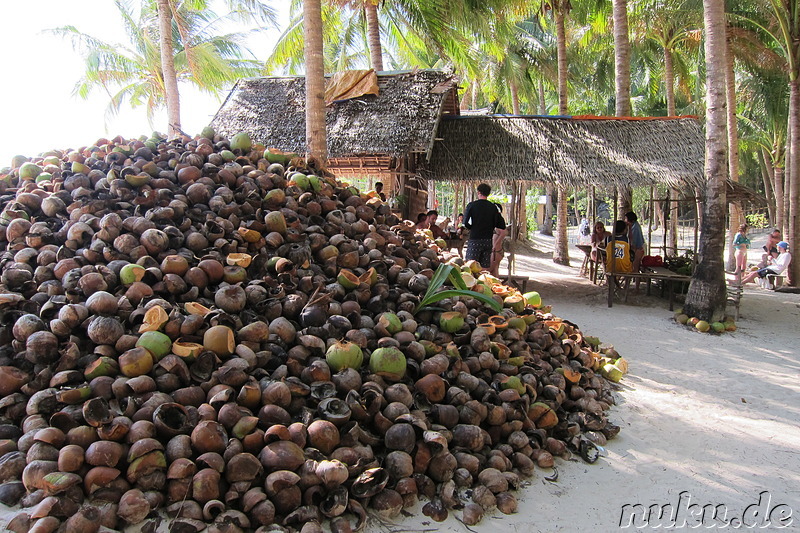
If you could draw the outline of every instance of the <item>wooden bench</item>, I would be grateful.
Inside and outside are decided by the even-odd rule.
[[[767,285],[767,289],[774,290],[782,286],[784,282],[784,275],[780,274],[767,274],[765,278]]]
[[[624,300],[626,303],[631,280],[643,280],[647,281],[647,286],[646,293],[650,295],[650,282],[654,280],[662,282],[662,298],[667,291],[669,302],[669,309],[674,311],[674,299],[675,285],[689,282],[692,277],[675,273],[663,267],[645,267],[648,271],[635,273],[631,272],[606,272],[606,276],[608,287],[608,308],[613,307],[613,301],[615,288],[620,288],[615,281],[622,280],[624,288]]]
[[[532,282],[527,276],[512,275],[507,274],[498,276],[498,277],[504,284],[508,285],[513,286],[520,290],[523,294],[527,292],[528,284]]]

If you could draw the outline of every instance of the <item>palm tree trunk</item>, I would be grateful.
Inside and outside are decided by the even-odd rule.
[[[773,179],[774,169],[768,153],[766,149],[762,147],[761,150],[761,156],[759,159],[762,173],[762,177],[767,203],[768,217],[771,225],[775,223],[775,200],[773,188]]]
[[[664,46],[665,80],[665,91],[668,116],[677,116],[675,101],[674,84],[674,67],[672,51],[669,47]],[[672,255],[677,256],[679,207],[678,202],[679,195],[677,189],[669,188],[669,227],[668,231],[669,237],[668,250],[671,250]]]
[[[665,71],[664,75],[665,85],[665,91],[667,110],[667,116],[675,116],[677,115],[675,103],[674,84],[674,66],[672,52],[668,47],[664,47],[664,57]]]
[[[684,313],[708,321],[719,321],[725,316],[726,290],[723,264],[724,234],[726,207],[727,151],[725,73],[726,34],[724,0],[703,0],[706,37],[705,50],[707,78],[706,113],[706,144],[705,173],[707,178],[703,220],[701,228],[699,247],[699,261],[694,271],[684,306]]]
[[[377,3],[372,0],[365,0],[364,5],[367,24],[367,29],[370,58],[371,67],[376,71],[381,71],[384,69],[382,59],[382,51],[380,35],[380,29],[378,20]]]
[[[729,35],[726,57],[726,90],[727,112],[728,142],[728,162],[730,179],[735,182],[739,182],[738,126],[736,112],[737,107],[736,98],[736,84],[734,66],[734,55],[730,46],[730,37]],[[732,243],[739,226],[744,222],[744,216],[739,203],[729,203],[729,220],[728,243]],[[729,245],[727,259],[727,270],[735,270],[734,247]]]
[[[569,261],[567,241],[567,229],[568,223],[567,216],[568,212],[567,199],[567,187],[559,184],[558,190],[556,229],[556,234],[553,258],[553,262],[560,264],[569,266]]]
[[[544,81],[540,76],[538,86],[539,108],[539,112],[541,115],[545,115],[547,111],[546,101],[545,96],[545,92]]]
[[[671,187],[669,192],[670,202],[670,212],[669,235],[669,248],[674,256],[678,256],[678,224],[680,212],[678,203],[679,195],[678,190]]]
[[[514,115],[520,115],[520,104],[518,91],[518,87],[517,83],[512,79],[509,84],[510,86],[510,90],[512,105],[512,111]]]
[[[566,43],[565,16],[566,12],[566,0],[561,0],[556,6],[554,13],[556,23],[557,35],[558,94],[559,98],[559,115],[568,115],[567,72]],[[558,190],[557,213],[556,228],[553,257],[554,263],[569,265],[567,229],[567,209],[566,188],[559,185]]]
[[[616,116],[624,117],[632,115],[630,96],[631,79],[630,70],[630,46],[628,30],[627,7],[627,0],[612,0],[613,29],[615,64],[615,112]],[[630,187],[620,188],[619,195],[619,208],[621,214],[632,210],[632,191]]]
[[[309,155],[316,158],[324,165],[327,159],[327,145],[324,96],[325,86],[323,56],[321,5],[321,0],[304,0],[303,5],[305,48],[306,80],[306,142]]]
[[[160,36],[159,41],[162,71],[168,122],[168,138],[172,138],[181,135],[180,102],[177,76],[174,64],[174,52],[172,42],[172,11],[170,5],[170,0],[158,0],[158,11]]]
[[[553,185],[548,183],[545,187],[545,215],[543,224],[540,230],[540,234],[551,236],[553,235],[553,227],[552,223],[553,211],[553,201],[552,203],[554,189]]]
[[[781,166],[775,166],[773,175],[774,179],[774,195],[776,208],[775,211],[774,226],[782,231],[783,231],[784,221],[784,208],[783,204],[784,200],[784,168]]]
[[[798,218],[800,205],[800,150],[796,144],[800,139],[800,80],[795,76],[790,82],[790,91],[789,120],[792,142],[792,148],[789,163],[790,171],[788,224],[788,233],[783,234],[789,236],[790,251],[796,259],[800,253],[800,245],[798,241],[800,226]],[[794,286],[800,279],[800,261],[792,261],[788,273],[788,284]]]
[[[557,34],[557,58],[558,80],[559,110],[559,115],[567,115],[568,111],[567,77],[568,73],[567,69],[566,46],[565,13],[560,1],[554,12]]]
[[[615,111],[617,116],[631,116],[631,103],[630,96],[631,84],[630,61],[630,46],[628,30],[627,7],[627,0],[612,0],[613,27],[615,62]]]

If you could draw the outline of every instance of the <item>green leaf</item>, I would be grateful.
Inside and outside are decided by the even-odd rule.
[[[424,307],[444,299],[454,297],[471,297],[476,299],[493,308],[496,312],[500,312],[502,309],[502,305],[492,298],[482,294],[467,290],[444,290],[431,295],[426,294],[426,297],[422,300],[418,306],[418,310]]]
[[[433,276],[430,283],[426,293],[425,297],[436,292],[443,284],[447,281],[448,277],[453,269],[452,265],[440,264]]]
[[[453,268],[448,278],[451,282],[454,287],[461,290],[469,290],[465,283],[461,274],[460,270]]]

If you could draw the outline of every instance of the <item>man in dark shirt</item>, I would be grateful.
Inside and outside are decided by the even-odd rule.
[[[466,260],[476,260],[486,269],[490,268],[491,264],[492,240],[495,228],[504,230],[506,223],[496,206],[487,199],[491,191],[490,185],[483,183],[477,187],[478,199],[468,204],[464,213],[464,226],[470,230],[465,256]]]

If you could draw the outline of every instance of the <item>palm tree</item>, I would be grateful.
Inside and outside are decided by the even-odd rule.
[[[114,0],[129,39],[129,44],[107,42],[80,31],[73,26],[58,27],[50,32],[70,39],[74,47],[84,56],[85,72],[76,84],[74,93],[86,100],[96,88],[104,91],[111,97],[107,113],[116,114],[124,103],[129,103],[132,107],[145,106],[148,118],[152,122],[155,111],[163,107],[167,100],[167,83],[161,58],[159,4],[148,2],[137,13],[123,0]],[[205,92],[218,95],[237,79],[258,74],[259,62],[244,57],[250,53],[244,46],[244,33],[219,34],[216,27],[225,19],[208,10],[193,10],[188,6],[181,13],[186,38],[182,40],[173,16],[171,39],[173,65],[178,82],[189,82]],[[180,126],[180,116],[169,116],[170,124]],[[176,7],[166,0],[171,9]]]
[[[727,152],[727,122],[725,81],[726,30],[724,0],[704,0],[704,16],[706,37],[705,46],[707,80],[706,101],[706,151],[705,172],[707,180],[705,191],[704,214],[702,220],[699,247],[699,262],[694,271],[685,302],[684,313],[710,322],[722,320],[725,313],[726,295],[723,262],[724,237],[726,206]]]
[[[628,31],[627,0],[612,0],[615,70],[615,116],[631,116],[631,84],[630,45]],[[633,194],[630,186],[620,189],[618,202],[620,212],[625,213],[632,209]]]
[[[174,52],[172,40],[172,8],[169,0],[158,0],[159,46],[163,77],[164,93],[168,119],[168,138],[177,137],[181,132],[180,103],[178,84],[178,79],[174,63]]]
[[[323,51],[323,32],[321,6],[320,0],[304,0],[303,6],[305,46],[306,82],[306,142],[309,155],[318,159],[323,165],[327,159],[327,140],[324,95],[325,89]]]

